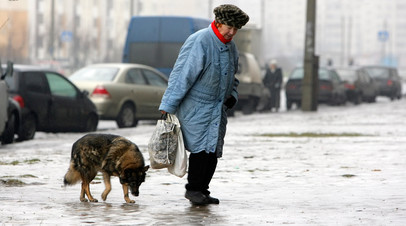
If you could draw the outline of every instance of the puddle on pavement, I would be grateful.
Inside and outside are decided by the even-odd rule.
[[[176,203],[165,203],[165,205],[153,205],[157,202],[152,202],[151,205],[140,204],[114,203],[98,202],[100,203],[82,203],[78,201],[77,203],[65,203],[64,219],[68,220],[70,217],[74,222],[80,219],[81,223],[89,224],[114,222],[116,224],[147,224],[151,225],[162,224],[190,225],[193,224],[204,225],[214,223],[218,224],[226,221],[222,221],[222,216],[218,214],[218,206],[211,205],[207,206],[194,206],[182,200],[182,204],[173,200]]]

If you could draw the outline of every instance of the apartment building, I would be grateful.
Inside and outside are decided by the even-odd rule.
[[[212,11],[215,6],[227,3],[236,4],[249,14],[251,18],[247,27],[253,31],[248,35],[244,31],[242,36],[252,38],[249,50],[255,53],[261,64],[274,57],[288,67],[303,63],[304,33],[306,10],[306,0],[202,0],[84,0],[59,1],[53,0],[7,0],[0,3],[0,56],[2,60],[12,59],[17,62],[43,64],[57,64],[69,71],[91,63],[120,61],[128,25],[131,15],[176,15],[200,17],[213,19]],[[317,1],[316,54],[320,56],[320,61],[322,65],[330,61],[336,66],[346,66],[351,62],[358,65],[371,64],[386,64],[406,68],[406,39],[401,37],[406,37],[406,0],[334,0],[322,1]]]

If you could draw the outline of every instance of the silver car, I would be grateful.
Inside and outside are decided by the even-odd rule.
[[[166,76],[154,68],[144,65],[138,64],[116,63],[110,63],[106,64],[96,64],[85,67],[77,71],[68,78],[81,89],[89,92],[90,98],[96,106],[101,120],[115,120],[119,128],[131,127],[135,127],[139,120],[150,120],[159,119],[161,114],[158,109],[163,95],[167,87],[168,80]]]

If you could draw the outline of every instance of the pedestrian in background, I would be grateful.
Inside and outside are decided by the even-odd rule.
[[[279,111],[280,103],[280,96],[281,88],[283,80],[282,73],[282,69],[277,66],[277,62],[274,58],[267,67],[266,69],[266,73],[263,80],[263,83],[270,93],[270,99],[265,105],[265,106],[264,110],[268,110],[272,112],[272,108],[273,110],[274,108],[277,113]]]
[[[180,122],[186,148],[190,153],[189,157],[188,172],[185,197],[196,205],[219,204],[219,200],[210,196],[209,185],[217,166],[218,158],[222,157],[222,152],[226,130],[227,118],[226,110],[231,108],[236,104],[238,97],[237,88],[239,81],[234,77],[238,67],[238,58],[239,54],[236,46],[232,39],[239,29],[248,22],[249,16],[235,5],[225,4],[214,8],[215,19],[208,28],[203,29],[191,35],[183,45],[170,75],[167,89],[164,94],[159,109],[163,114],[167,113],[176,114]]]

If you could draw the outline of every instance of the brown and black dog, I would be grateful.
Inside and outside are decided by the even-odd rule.
[[[105,189],[101,196],[104,201],[111,190],[110,176],[118,176],[124,192],[124,198],[127,203],[134,203],[134,200],[129,199],[128,188],[134,196],[139,196],[139,188],[141,184],[145,180],[146,172],[150,166],[145,166],[144,159],[142,154],[134,143],[123,137],[109,134],[89,134],[84,136],[75,142],[72,147],[70,166],[64,178],[64,185],[72,185],[82,180],[80,197],[80,201],[85,202],[89,201],[85,197],[85,193],[91,202],[97,202],[98,200],[92,197],[89,186],[90,182],[94,179],[99,171],[102,172],[105,185]]]

